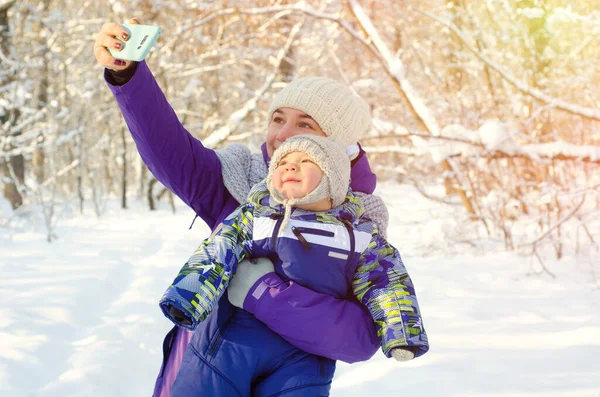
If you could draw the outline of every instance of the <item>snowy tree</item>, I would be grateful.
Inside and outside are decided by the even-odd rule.
[[[8,2],[3,40],[2,109],[2,184],[10,202],[42,206],[48,210],[76,199],[81,210],[90,205],[100,216],[109,197],[120,197],[123,209],[133,197],[147,200],[151,209],[160,207],[162,200],[172,207],[172,195],[154,179],[141,162],[113,99],[102,80],[102,71],[91,57],[94,35],[106,21],[123,22],[135,15],[144,23],[162,26],[163,34],[147,60],[160,85],[186,128],[210,147],[218,148],[233,142],[244,142],[256,151],[264,140],[266,126],[265,113],[272,95],[294,76],[323,75],[345,82],[371,105],[374,121],[371,131],[362,141],[381,180],[390,179],[412,183],[429,198],[462,206],[470,222],[494,238],[501,238],[508,247],[534,253],[541,244],[551,244],[560,257],[562,230],[568,219],[581,219],[579,229],[589,236],[585,221],[598,212],[598,127],[597,58],[600,48],[595,38],[600,28],[597,2],[587,0],[566,6],[558,0],[480,1],[471,0],[379,2],[372,0],[251,1],[239,0],[209,2],[108,1],[82,4],[69,0]],[[526,235],[515,235],[516,224],[531,224]],[[431,186],[444,185],[444,195],[432,195]]]

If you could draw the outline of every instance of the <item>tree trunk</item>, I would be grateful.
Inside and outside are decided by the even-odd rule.
[[[127,209],[127,148],[126,141],[127,127],[121,127],[122,151],[122,184],[121,182],[122,188],[121,196],[122,198],[121,202],[122,206],[122,209]]]
[[[156,178],[152,177],[147,186],[148,186],[147,191],[147,197],[149,205],[149,210],[152,211],[156,210],[156,207],[154,199],[153,190],[154,185],[159,181]]]
[[[48,19],[48,12],[50,0],[44,0],[41,2],[42,8],[41,13],[42,17],[39,21],[35,23],[33,28],[35,33],[38,38],[42,54],[42,64],[39,76],[39,83],[37,97],[38,99],[37,108],[41,110],[47,107],[49,102],[49,98],[48,94],[49,88],[49,64],[47,56],[49,50],[43,32],[43,24],[42,20]],[[45,168],[45,152],[43,148],[43,144],[45,140],[44,130],[42,130],[36,141],[37,148],[35,150],[32,157],[32,170],[38,183],[43,183],[45,176],[44,170]]]
[[[85,158],[83,136],[83,134],[79,134],[77,138],[77,148],[78,152],[79,164],[77,172],[77,190],[79,201],[79,209],[81,214],[83,214],[85,201],[83,185],[83,176],[85,168],[84,162]]]
[[[0,156],[0,178],[4,186],[4,197],[10,202],[13,209],[17,208],[23,204],[23,198],[19,188],[24,182],[24,157],[20,154],[14,155]],[[9,55],[9,36],[8,31],[9,27],[8,20],[8,11],[15,1],[11,1],[1,6],[0,11],[0,48],[3,54]],[[4,132],[5,136],[11,136],[10,130],[16,123],[20,113],[19,109],[8,109],[5,115],[0,115],[0,125],[4,126]],[[15,148],[11,143],[8,147],[0,148],[3,151],[10,151]],[[13,77],[9,77],[9,81],[2,82],[9,85]]]

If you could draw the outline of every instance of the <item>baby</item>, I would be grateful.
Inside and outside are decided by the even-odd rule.
[[[238,207],[199,247],[181,270],[160,301],[162,312],[179,326],[192,330],[209,315],[235,274],[239,263],[244,259],[268,257],[273,261],[277,274],[287,281],[295,282],[313,290],[347,300],[352,295],[366,306],[373,317],[384,355],[405,361],[426,353],[429,348],[413,284],[396,249],[380,236],[374,223],[363,215],[364,207],[349,187],[350,173],[350,160],[344,147],[326,138],[313,135],[303,135],[287,139],[273,154],[267,178],[252,189],[246,202]]]

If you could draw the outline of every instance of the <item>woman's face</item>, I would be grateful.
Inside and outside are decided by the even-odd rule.
[[[272,118],[269,122],[267,137],[266,141],[269,158],[273,155],[274,151],[287,139],[296,135],[309,134],[325,137],[327,136],[317,123],[312,117],[299,110],[291,108],[280,108],[273,113]]]
[[[319,184],[322,178],[323,173],[320,168],[308,154],[301,152],[291,152],[284,156],[280,161],[273,173],[272,180],[273,186],[285,197],[289,199],[294,198],[300,198],[304,197],[314,190]]]

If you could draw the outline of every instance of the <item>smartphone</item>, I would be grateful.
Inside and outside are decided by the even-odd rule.
[[[140,62],[145,58],[155,43],[161,33],[161,28],[157,26],[133,24],[123,24],[122,27],[129,33],[129,39],[124,41],[117,37],[123,44],[123,48],[120,50],[109,48],[109,51],[114,58],[124,60]]]

